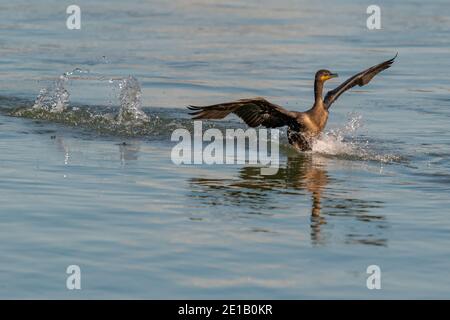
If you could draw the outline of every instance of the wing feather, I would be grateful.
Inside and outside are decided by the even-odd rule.
[[[391,66],[398,54],[396,54],[393,58],[367,69],[351,77],[341,84],[341,85],[327,93],[324,99],[324,104],[327,109],[329,109],[334,101],[343,93],[348,90],[357,85],[359,86],[363,86],[369,83],[373,77],[382,71],[389,68]]]
[[[296,119],[295,117],[295,113],[287,110],[280,106],[269,102],[263,98],[255,98],[251,99],[243,99],[231,102],[206,106],[189,106],[188,108],[194,112],[189,113],[193,115],[193,119],[220,119],[224,118],[232,112],[242,119],[245,123],[251,127],[256,127],[260,125],[271,128],[294,125]]]

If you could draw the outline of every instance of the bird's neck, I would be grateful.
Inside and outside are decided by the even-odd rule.
[[[314,89],[315,93],[315,102],[313,108],[309,112],[309,116],[311,120],[314,123],[316,132],[321,132],[325,126],[327,122],[328,116],[328,112],[325,107],[322,98],[323,88],[324,82],[319,80],[320,81],[315,81]]]
[[[314,84],[315,103],[315,105],[322,105],[323,99],[322,101],[323,87],[323,81],[317,80],[316,80]]]

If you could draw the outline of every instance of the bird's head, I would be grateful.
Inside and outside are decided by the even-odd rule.
[[[316,72],[315,79],[317,81],[324,82],[330,79],[338,77],[338,75],[337,73],[333,73],[328,70],[323,69]]]

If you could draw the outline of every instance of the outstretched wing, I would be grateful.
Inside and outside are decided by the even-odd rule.
[[[225,103],[208,106],[189,106],[188,109],[195,111],[190,113],[193,117],[193,119],[221,119],[227,116],[228,114],[233,113],[240,117],[245,123],[251,127],[256,127],[260,125],[270,128],[280,127],[286,125],[291,126],[295,126],[295,114],[287,110],[280,106],[273,104],[262,98],[255,98],[251,99],[243,99],[232,102]]]
[[[356,85],[363,86],[369,83],[373,77],[382,71],[390,67],[394,61],[398,54],[397,54],[391,59],[386,61],[365,70],[353,76],[347,80],[339,86],[333,90],[329,91],[326,95],[324,100],[324,104],[327,109],[329,109],[331,105],[341,94],[350,89]]]

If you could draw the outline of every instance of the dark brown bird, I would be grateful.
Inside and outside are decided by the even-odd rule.
[[[311,108],[304,112],[289,111],[278,105],[269,102],[263,98],[242,99],[237,101],[206,106],[189,106],[188,109],[195,111],[191,113],[194,119],[222,119],[232,112],[240,117],[245,123],[251,127],[256,127],[261,125],[270,128],[288,126],[288,139],[290,144],[300,151],[304,151],[311,150],[312,142],[324,129],[328,120],[329,110],[334,101],[343,93],[356,85],[363,86],[369,83],[374,76],[391,66],[397,56],[356,74],[348,79],[335,89],[330,91],[323,97],[323,90],[324,82],[339,75],[326,70],[320,70],[316,72],[314,87],[315,102]]]

